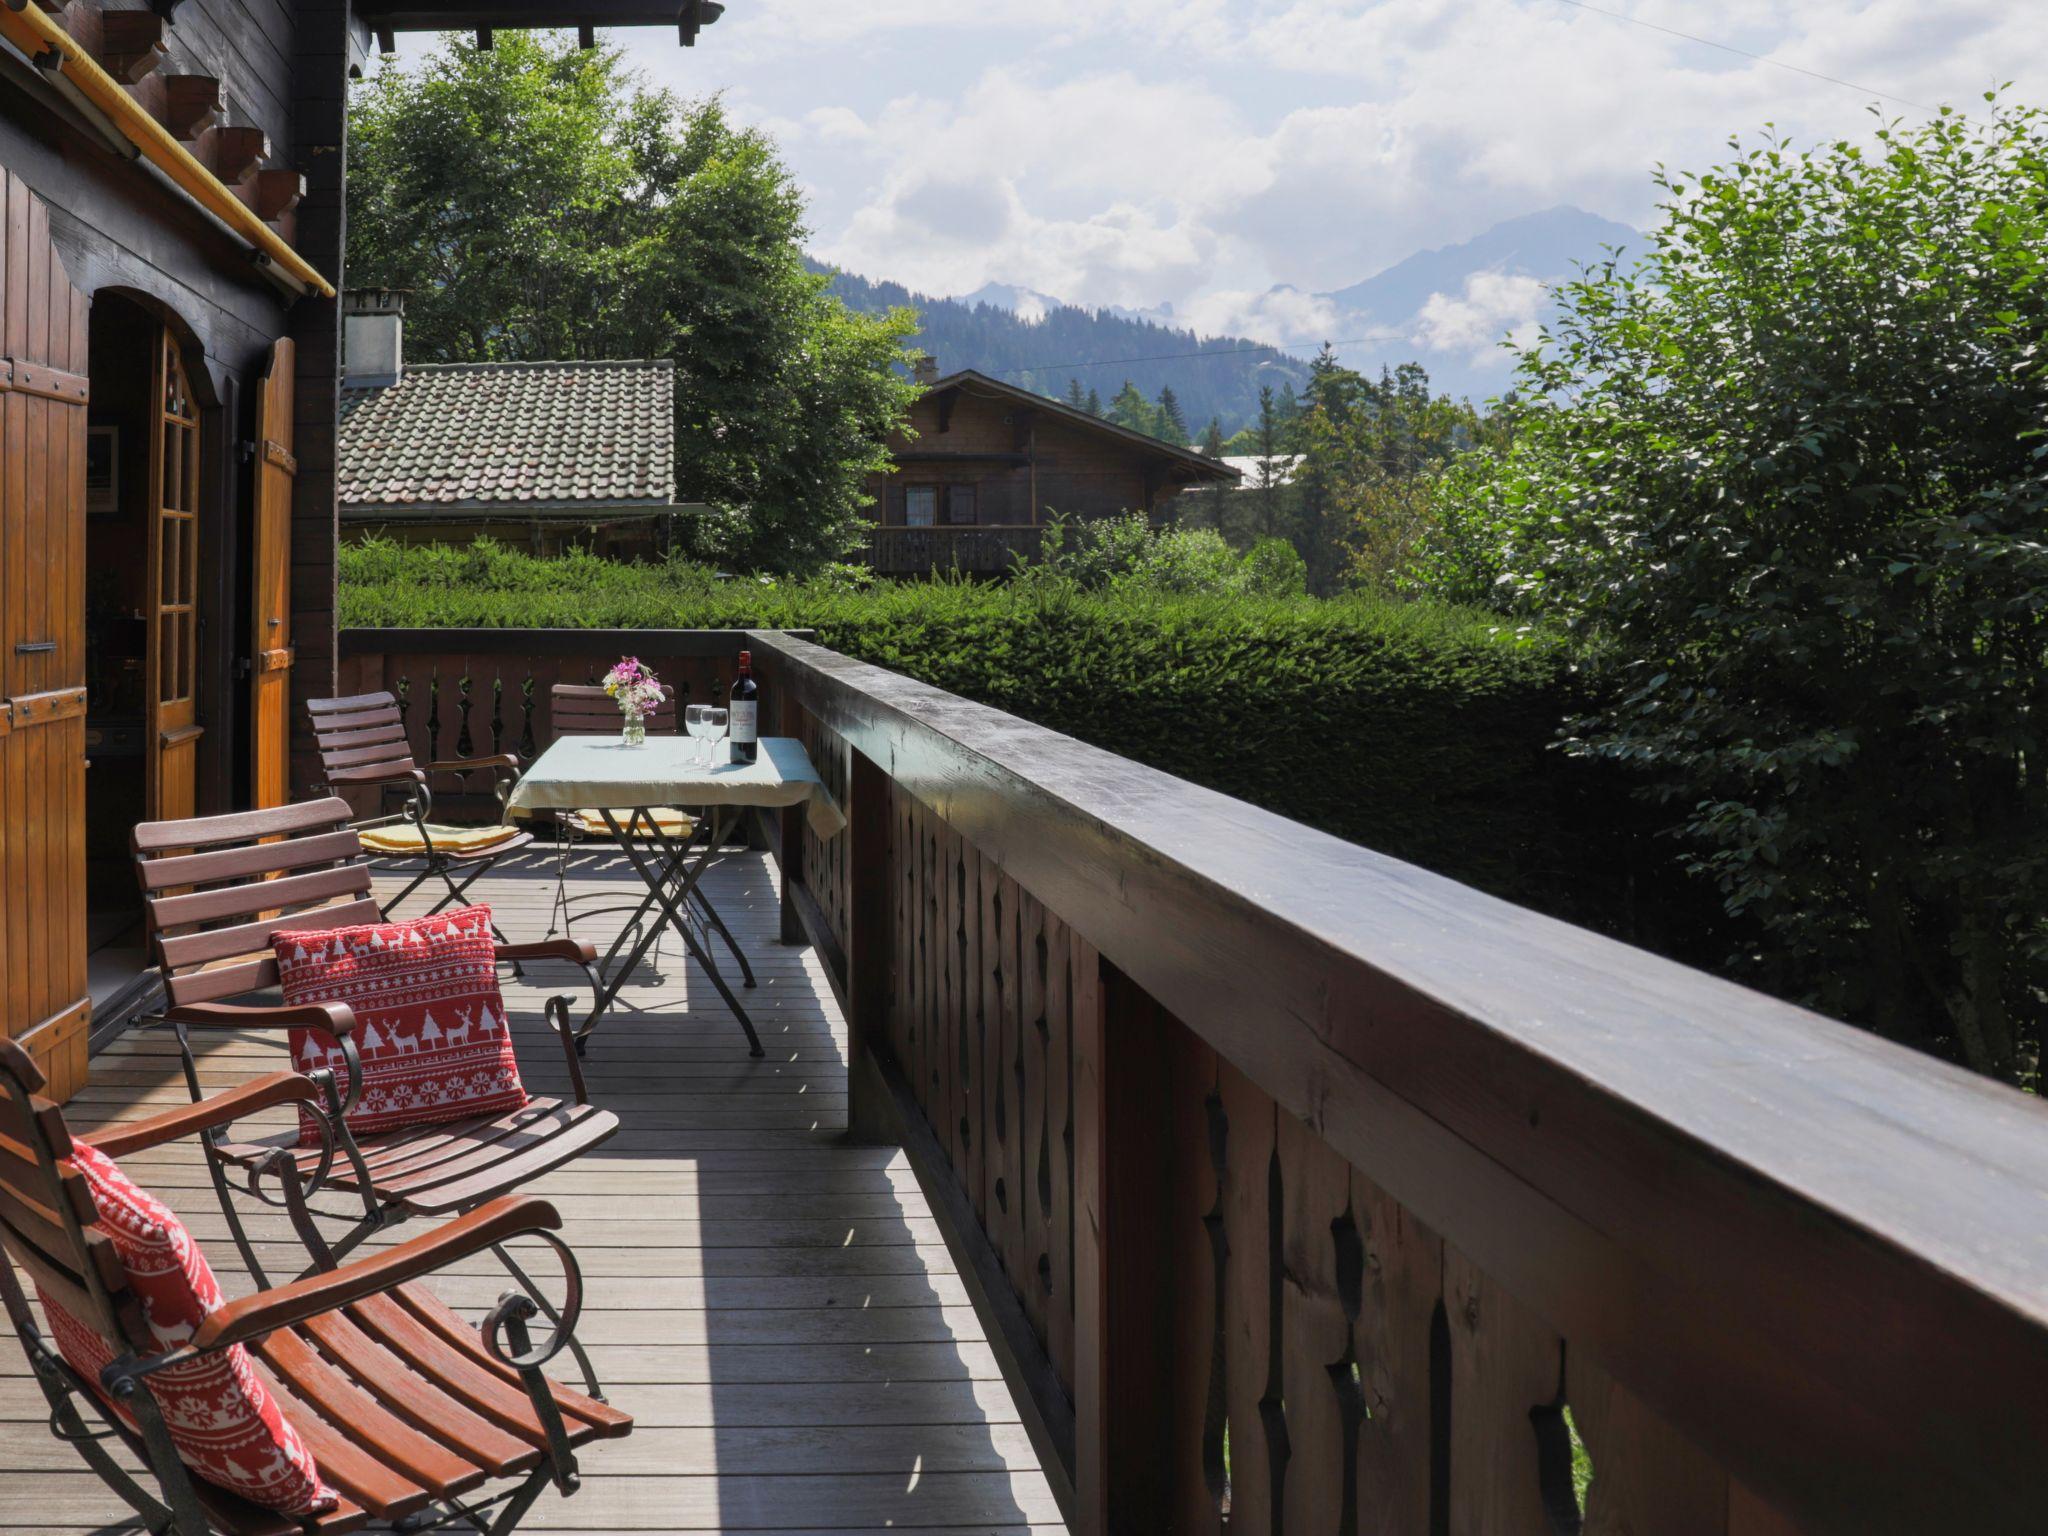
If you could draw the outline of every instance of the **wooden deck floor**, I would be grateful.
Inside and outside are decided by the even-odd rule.
[[[613,1400],[638,1419],[632,1438],[583,1452],[584,1490],[573,1500],[544,1495],[524,1531],[895,1531],[1010,1536],[1061,1529],[1056,1506],[948,1252],[901,1152],[842,1144],[846,1086],[843,1025],[814,955],[779,944],[773,870],[758,854],[728,861],[706,884],[754,962],[760,985],[745,996],[768,1053],[757,1063],[713,988],[673,941],[636,977],[592,1043],[587,1068],[593,1098],[620,1114],[624,1130],[596,1154],[532,1187],[558,1202],[588,1279],[581,1333]],[[137,1528],[68,1447],[53,1440],[18,1346],[0,1343],[0,1531],[67,1533]],[[77,1129],[185,1100],[168,1039],[131,1035],[94,1060],[92,1082],[71,1109]],[[192,1221],[231,1295],[248,1288],[197,1158],[184,1148],[127,1164]],[[525,1079],[534,1092],[567,1093],[567,1072],[540,1010],[547,994],[582,989],[580,974],[559,966],[507,983]],[[536,852],[525,869],[478,886],[515,939],[545,934],[554,893],[553,854]],[[220,1087],[283,1062],[281,1043],[235,1036],[209,1045],[204,1075]],[[435,1282],[451,1304],[478,1312],[505,1287],[487,1256]],[[636,895],[616,855],[594,855],[572,872],[572,894]],[[298,1253],[284,1221],[256,1221],[286,1275]],[[579,919],[577,936],[607,940],[623,917]]]

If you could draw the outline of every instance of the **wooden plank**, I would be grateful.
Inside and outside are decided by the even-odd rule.
[[[1070,930],[1049,912],[1046,919],[1048,950],[1047,1042],[1050,1209],[1048,1215],[1048,1255],[1047,1344],[1056,1372],[1070,1395],[1074,1389],[1074,1191],[1072,1102],[1074,962]]]
[[[1360,1529],[1357,1444],[1367,1418],[1352,1342],[1352,1329],[1365,1271],[1363,1245],[1350,1214],[1350,1167],[1294,1117],[1280,1116],[1275,1130],[1282,1196],[1283,1382],[1289,1448],[1276,1522],[1283,1533],[1312,1536]]]
[[[983,1064],[985,1021],[982,906],[982,860],[978,849],[962,839],[962,873],[956,912],[958,964],[961,981],[961,1042],[956,1074],[959,1117],[948,1132],[955,1175],[983,1222],[984,1151],[987,1129],[987,1099]]]
[[[1046,1006],[1048,953],[1044,945],[1045,912],[1043,906],[1019,888],[1019,1040],[1019,1169],[1017,1193],[1018,1263],[1012,1278],[1042,1344],[1048,1337],[1047,1302],[1051,1287],[1050,1226],[1051,1208],[1051,1170],[1046,1121]]]
[[[1154,1133],[1170,1138],[1165,1238],[1175,1282],[1168,1326],[1172,1352],[1169,1385],[1161,1390],[1171,1417],[1170,1457],[1161,1471],[1176,1529],[1197,1536],[1219,1536],[1229,1498],[1229,1347],[1225,1321],[1227,1216],[1222,1193],[1228,1144],[1215,1052],[1188,1031],[1162,1019],[1154,1001],[1133,998],[1127,1005],[1132,1015],[1146,1017],[1161,1048],[1166,1116]]]
[[[1561,1475],[1564,1497],[1570,1497],[1570,1451],[1559,1417],[1547,1467],[1539,1454],[1539,1438],[1532,1414],[1563,1402],[1563,1358],[1560,1340],[1503,1288],[1481,1273],[1462,1253],[1446,1245],[1444,1293],[1451,1339],[1449,1493],[1450,1536],[1553,1536],[1557,1527],[1545,1494],[1555,1500]]]
[[[1223,1179],[1220,1195],[1226,1247],[1224,1306],[1224,1364],[1230,1432],[1231,1526],[1256,1530],[1271,1530],[1277,1520],[1284,1434],[1280,1386],[1281,1357],[1275,1347],[1279,1324],[1281,1255],[1273,1200],[1275,1166],[1275,1108],[1272,1099],[1227,1063],[1218,1063],[1218,1090],[1224,1127]]]
[[[1362,1245],[1358,1296],[1346,1300],[1354,1308],[1353,1345],[1368,1417],[1359,1439],[1356,1480],[1362,1529],[1396,1533],[1427,1532],[1444,1495],[1439,1484],[1448,1467],[1450,1448],[1444,1393],[1449,1389],[1448,1359],[1439,1362],[1434,1342],[1444,1295],[1443,1242],[1355,1168],[1351,1171],[1349,1215]]]

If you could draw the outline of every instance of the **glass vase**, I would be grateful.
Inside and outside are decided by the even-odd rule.
[[[644,716],[634,712],[626,712],[623,717],[621,742],[624,747],[642,747],[646,740],[646,726]]]

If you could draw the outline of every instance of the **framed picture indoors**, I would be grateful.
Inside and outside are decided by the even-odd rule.
[[[114,425],[94,425],[87,428],[86,480],[86,508],[88,515],[111,515],[119,511],[119,428]]]

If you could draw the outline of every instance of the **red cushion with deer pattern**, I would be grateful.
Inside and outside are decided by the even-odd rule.
[[[272,938],[286,1003],[342,1002],[353,1010],[363,1079],[363,1093],[347,1124],[357,1136],[385,1133],[412,1126],[518,1110],[530,1101],[521,1081],[497,974],[490,908],[479,905],[416,920],[314,931],[284,930]],[[327,1066],[343,1076],[342,1054],[325,1033],[296,1029],[289,1033],[294,1065],[304,1072]],[[301,1143],[315,1145],[319,1132],[302,1112]]]
[[[297,1516],[331,1510],[338,1501],[294,1427],[257,1375],[247,1350],[239,1344],[151,1374],[146,1380],[180,1458],[194,1474],[259,1506]],[[122,1260],[158,1354],[187,1345],[203,1319],[223,1304],[223,1295],[205,1256],[175,1212],[133,1184],[113,1161],[83,1141],[75,1142],[72,1160],[91,1190],[102,1230]],[[114,1358],[113,1348],[97,1327],[72,1315],[38,1288],[52,1337],[63,1357],[131,1428],[135,1418],[100,1389],[101,1374]]]

